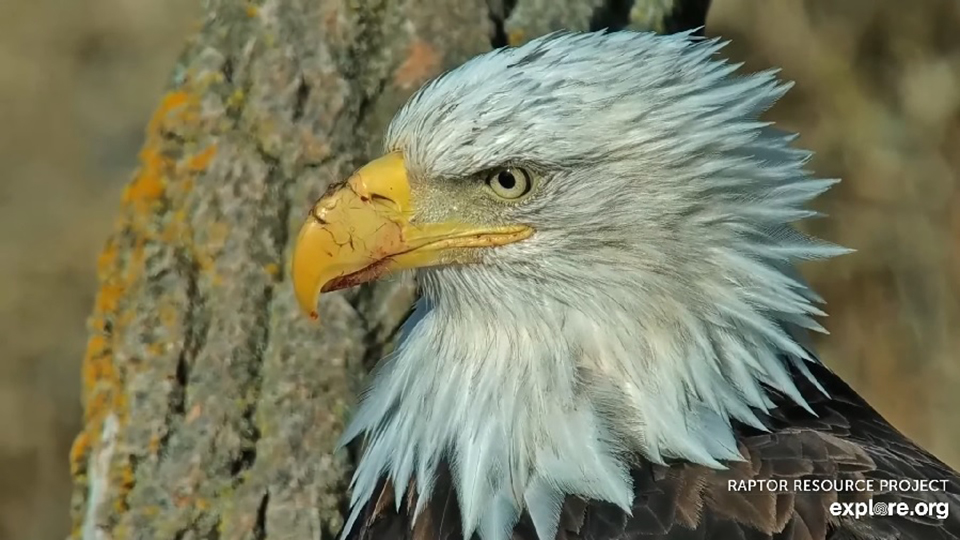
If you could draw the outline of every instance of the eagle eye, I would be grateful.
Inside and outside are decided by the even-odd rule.
[[[524,169],[516,167],[511,167],[492,171],[487,177],[486,182],[491,191],[500,198],[507,200],[515,200],[529,193],[532,188],[532,178],[530,173]]]

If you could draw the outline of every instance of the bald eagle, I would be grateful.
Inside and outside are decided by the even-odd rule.
[[[393,354],[381,362],[342,439],[363,441],[343,537],[355,539],[792,539],[960,539],[959,474],[900,434],[816,357],[805,335],[825,331],[816,321],[822,301],[794,271],[795,261],[835,257],[845,249],[801,234],[792,223],[816,215],[804,205],[836,182],[813,177],[804,167],[811,153],[792,147],[793,138],[758,117],[789,89],[772,71],[743,75],[716,57],[724,43],[686,33],[668,36],[632,32],[556,34],[481,55],[422,87],[393,119],[386,135],[384,154],[329,190],[312,208],[296,240],[291,273],[298,303],[316,318],[317,296],[402,271],[415,271],[421,293]]]

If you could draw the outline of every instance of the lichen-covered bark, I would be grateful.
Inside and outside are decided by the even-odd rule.
[[[328,538],[340,528],[351,455],[333,450],[361,377],[383,353],[413,299],[413,284],[396,280],[350,292],[328,295],[321,304],[320,329],[298,313],[287,279],[290,237],[310,204],[332,182],[343,177],[376,153],[379,138],[396,109],[422,82],[492,46],[520,42],[550,30],[637,26],[674,29],[680,8],[699,5],[701,25],[706,3],[663,0],[404,0],[207,0],[201,28],[176,67],[171,87],[150,122],[138,172],[125,191],[119,219],[98,263],[100,283],[83,370],[85,429],[77,438],[70,457],[75,483],[73,510],[74,538],[241,538]]]

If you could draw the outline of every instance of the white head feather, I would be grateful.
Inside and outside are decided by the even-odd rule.
[[[803,362],[816,360],[794,340],[804,328],[818,330],[816,297],[792,270],[794,260],[833,256],[846,250],[801,236],[789,223],[814,215],[802,206],[835,182],[814,179],[802,168],[810,153],[788,147],[793,138],[771,129],[757,118],[788,89],[769,72],[734,77],[737,66],[714,59],[723,43],[690,37],[622,32],[554,35],[479,56],[422,88],[393,120],[387,138],[387,149],[403,151],[410,174],[419,178],[460,178],[504,164],[529,164],[545,179],[537,195],[510,210],[510,220],[531,225],[537,232],[526,241],[488,251],[482,264],[424,269],[417,274],[423,293],[395,354],[383,362],[343,439],[366,435],[368,443],[353,480],[353,522],[383,476],[391,479],[399,501],[415,479],[420,508],[430,497],[438,463],[450,462],[466,538],[477,531],[483,540],[506,540],[523,510],[529,511],[541,540],[555,537],[561,501],[568,494],[614,503],[628,511],[633,495],[629,469],[636,455],[657,463],[674,458],[721,468],[723,461],[740,459],[731,427],[732,419],[764,429],[759,417],[772,406],[765,386],[806,405],[789,376],[790,364],[808,374]]]

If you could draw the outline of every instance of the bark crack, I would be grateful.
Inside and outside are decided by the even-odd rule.
[[[630,13],[635,0],[604,0],[593,12],[589,24],[589,30],[594,31],[606,29],[610,31],[618,31],[627,27],[630,23]]]
[[[160,438],[157,451],[158,461],[164,460],[171,436],[185,416],[186,394],[189,382],[191,365],[206,342],[208,324],[205,318],[200,315],[205,308],[205,303],[197,282],[200,270],[196,261],[183,250],[179,250],[177,260],[180,274],[186,279],[186,311],[183,322],[185,330],[184,343],[177,358],[175,370],[174,385],[168,397],[168,404],[165,422],[167,429]]]
[[[490,42],[492,48],[496,49],[509,45],[509,38],[507,34],[505,24],[517,4],[518,0],[488,0],[488,17],[492,25]]]
[[[674,2],[673,10],[669,14],[664,17],[663,26],[665,33],[673,33],[696,29],[693,35],[703,35],[704,28],[711,1],[712,0],[688,0],[682,1],[678,0]]]
[[[262,497],[257,509],[257,515],[255,524],[252,530],[253,540],[265,540],[267,537],[267,529],[266,525],[267,511],[270,499],[270,495],[268,490]]]
[[[256,327],[261,331],[251,333],[248,345],[251,351],[255,351],[255,360],[248,365],[250,379],[246,399],[246,405],[241,416],[243,441],[241,450],[231,463],[230,473],[235,485],[242,483],[244,478],[243,473],[253,467],[257,459],[257,444],[263,434],[255,420],[263,384],[262,370],[265,352],[271,340],[272,322],[272,306],[278,281],[274,281],[264,292],[261,307],[258,311],[259,322]],[[254,146],[260,157],[269,168],[267,183],[278,199],[276,217],[269,221],[275,254],[274,260],[278,266],[278,275],[284,275],[285,269],[283,255],[288,238],[288,222],[291,205],[285,187],[291,181],[282,171],[278,159],[266,153],[262,147]]]
[[[296,123],[303,118],[306,102],[310,95],[311,89],[305,78],[301,74],[298,86],[296,92],[295,101],[293,107],[292,118],[292,122]]]

